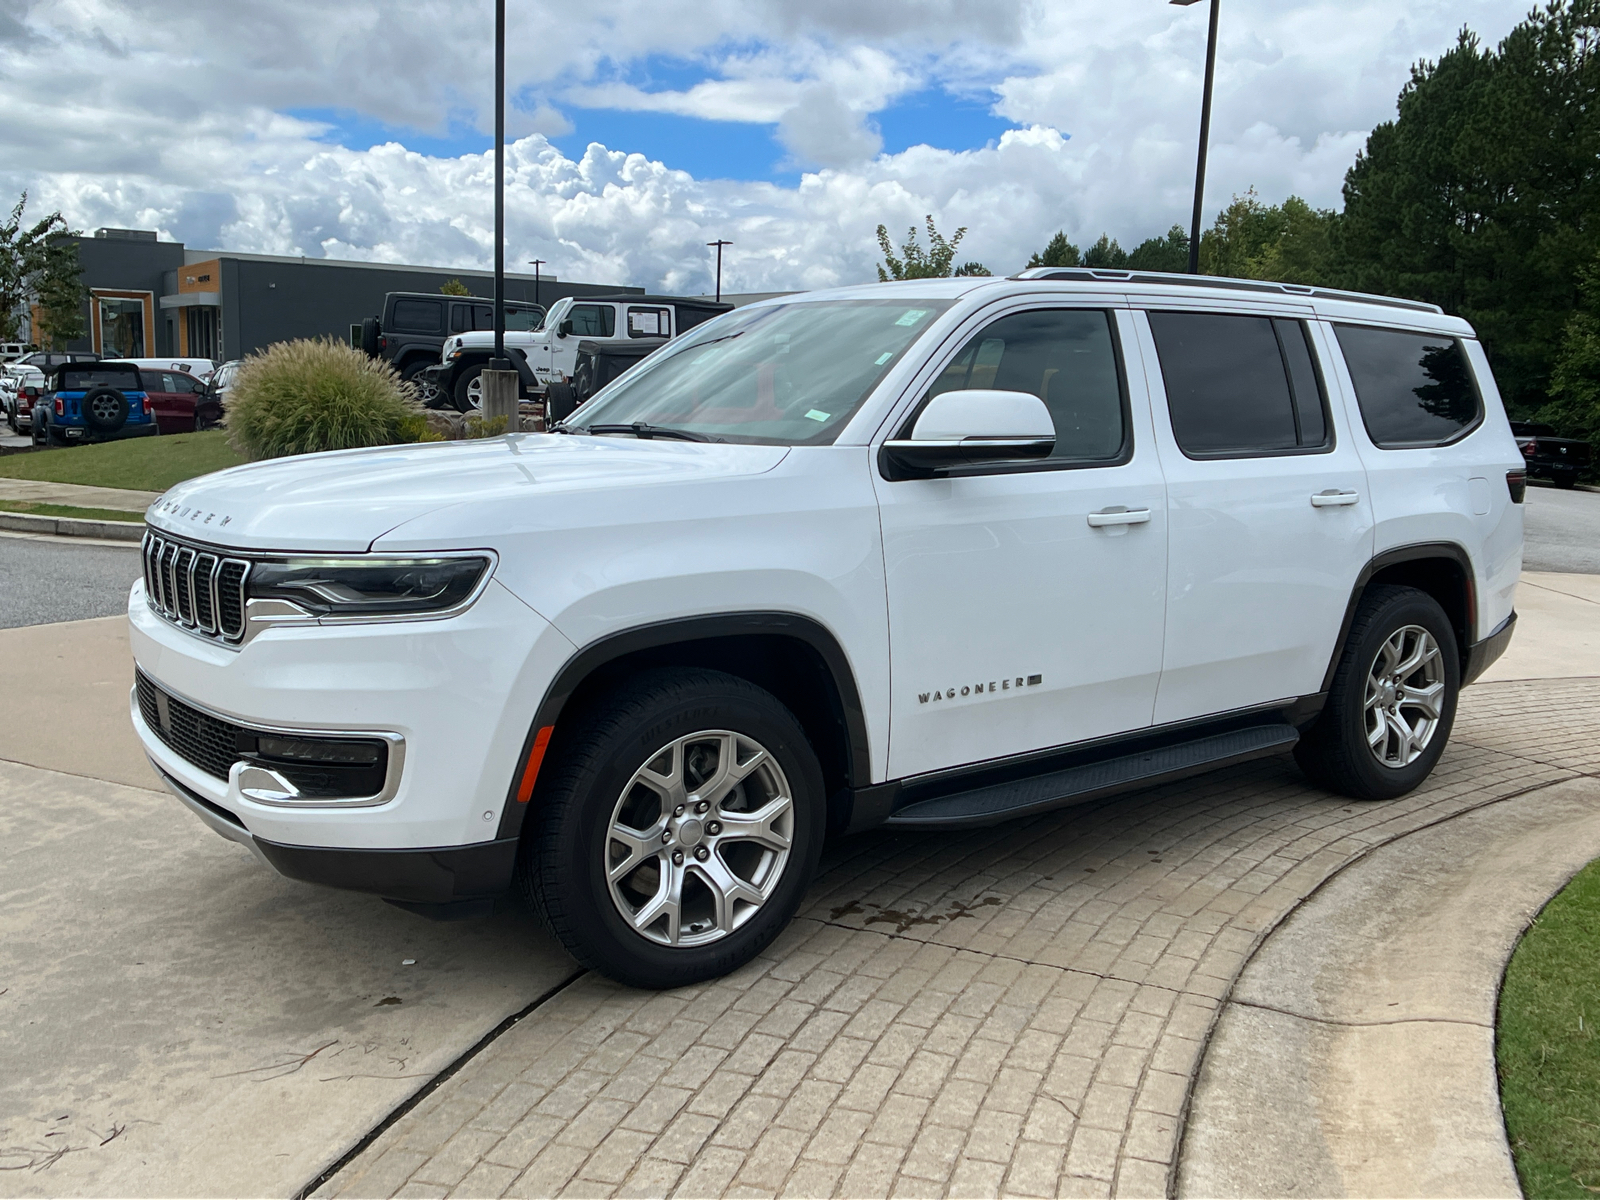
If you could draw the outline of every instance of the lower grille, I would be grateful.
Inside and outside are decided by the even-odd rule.
[[[283,734],[236,724],[197,709],[170,695],[141,672],[136,672],[137,698],[145,724],[168,748],[201,771],[225,783],[234,764],[241,761],[270,768],[290,782],[305,799],[349,800],[375,796],[384,791],[390,765],[390,745],[381,738],[354,736],[320,736],[308,733]]]
[[[138,697],[142,714],[147,725],[155,735],[175,753],[209,775],[225,782],[232,766],[241,756],[238,751],[240,734],[253,737],[244,727],[226,722],[195,709],[165,693],[140,672],[136,678]],[[161,710],[164,705],[166,711],[164,720]]]

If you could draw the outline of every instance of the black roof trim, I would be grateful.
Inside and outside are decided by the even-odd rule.
[[[627,293],[573,296],[574,303],[596,301],[653,304],[668,304],[679,307],[692,308],[719,312],[732,311],[735,306],[729,302],[719,302],[696,297]]]
[[[1095,268],[1031,268],[1009,278],[1016,280],[1060,281],[1161,285],[1265,293],[1295,297],[1340,300],[1442,315],[1442,308],[1430,303],[1342,290],[1295,284],[1160,272],[1141,272]]]

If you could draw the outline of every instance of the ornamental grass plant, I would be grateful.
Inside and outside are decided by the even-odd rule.
[[[429,432],[420,411],[390,365],[331,339],[280,342],[244,360],[229,399],[226,423],[233,446],[253,460],[332,450],[440,439]]]

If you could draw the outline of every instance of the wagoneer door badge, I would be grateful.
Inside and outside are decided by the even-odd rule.
[[[217,522],[219,528],[231,523],[231,515],[224,515],[213,512],[207,512],[196,507],[184,506],[174,501],[164,502],[159,504],[158,511],[166,515],[174,516],[178,519],[186,519],[208,525],[221,515],[221,520]],[[200,520],[203,515],[204,521]]]
[[[918,694],[919,703],[923,704],[945,700],[981,695],[997,694],[1042,684],[1042,674],[1033,674],[1025,677],[1021,676],[994,681],[990,681]]]

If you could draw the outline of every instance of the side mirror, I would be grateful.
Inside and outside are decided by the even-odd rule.
[[[920,414],[908,439],[886,440],[880,453],[890,479],[923,478],[942,469],[998,462],[1035,460],[1049,457],[1055,446],[1054,422],[1044,402],[1028,392],[977,389],[947,392],[933,398]]]
[[[571,318],[566,318],[559,323],[557,329],[557,334],[559,338],[564,338],[572,334],[573,330],[573,322]]]

